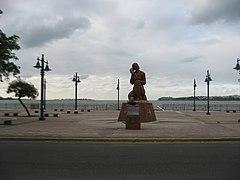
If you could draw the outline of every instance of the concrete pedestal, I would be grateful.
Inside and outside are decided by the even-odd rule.
[[[127,116],[126,123],[126,129],[141,129],[141,124],[140,119],[138,115],[129,115],[131,116]]]
[[[122,106],[118,119],[118,121],[120,121],[126,124],[126,129],[141,129],[141,122],[149,122],[156,121],[156,118],[152,103],[150,103],[147,101],[136,101],[133,103],[123,103]]]

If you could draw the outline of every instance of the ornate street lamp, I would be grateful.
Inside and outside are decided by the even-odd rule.
[[[236,67],[232,68],[234,69],[238,71],[239,71],[239,76],[240,74],[240,63],[239,65],[240,59],[238,58],[237,57],[237,62]],[[240,83],[240,78],[238,80]]]
[[[43,72],[47,71],[51,71],[51,70],[48,65],[48,61],[45,61],[44,58],[44,54],[42,54],[42,58],[40,60],[38,56],[37,61],[37,62],[35,66],[33,66],[34,68],[39,69],[40,69],[41,81],[41,96],[40,111],[40,115],[39,120],[45,120],[44,113],[44,75],[45,73]],[[45,62],[46,66],[44,68],[44,64]]]
[[[116,88],[118,92],[118,106],[117,110],[120,110],[119,105],[119,96],[120,86],[119,85],[120,83],[118,78],[117,88]]]
[[[207,84],[207,113],[205,114],[210,115],[209,108],[209,87],[210,81],[212,81],[211,77],[210,76],[209,70],[207,70],[207,73],[205,81]]]
[[[240,84],[240,66],[239,61],[240,63],[240,58],[237,58],[237,62],[236,67],[232,68],[234,69],[238,71],[239,71],[239,77],[238,81]],[[237,121],[240,122],[240,119]]]
[[[196,107],[195,104],[196,106],[195,102],[196,98],[195,100],[196,96],[195,95],[196,87],[197,87],[195,79],[194,80],[194,86],[193,84],[194,90],[194,106],[193,111],[196,111]]]
[[[81,82],[78,75],[77,76],[77,71],[75,75],[73,75],[73,77],[72,81],[75,82],[75,110],[77,110],[77,87],[78,83],[80,83]]]

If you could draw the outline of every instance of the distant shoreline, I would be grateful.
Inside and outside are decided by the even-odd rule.
[[[238,95],[232,95],[228,96],[210,96],[209,99],[215,101],[238,101],[240,100],[240,96]],[[171,97],[163,97],[157,99],[160,101],[193,101],[194,99],[194,97],[192,96],[188,97],[181,97],[177,98]],[[208,98],[205,96],[196,96],[195,99],[197,101],[204,101]]]

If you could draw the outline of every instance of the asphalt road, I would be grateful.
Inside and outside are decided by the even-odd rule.
[[[185,180],[192,179],[196,180],[199,179],[236,180],[240,179],[240,142],[209,142],[203,143],[199,142],[189,143],[134,143],[115,143],[59,142],[26,142],[0,141],[0,180],[16,180],[55,179],[59,180],[64,179],[135,179],[162,179],[167,180],[174,179],[181,179]]]

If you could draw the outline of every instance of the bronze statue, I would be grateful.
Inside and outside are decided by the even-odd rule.
[[[133,90],[128,94],[128,98],[130,101],[137,100],[147,100],[145,93],[144,85],[146,84],[146,80],[145,73],[143,71],[139,70],[140,68],[138,64],[133,62],[132,67],[130,70],[131,75],[130,82],[133,86]]]
[[[141,129],[141,122],[149,122],[156,121],[156,118],[152,103],[148,102],[145,93],[144,86],[146,83],[146,79],[145,74],[142,70],[141,72],[139,65],[137,63],[133,63],[131,68],[130,71],[131,75],[130,82],[133,86],[133,88],[131,92],[129,92],[128,97],[129,101],[126,103],[122,103],[122,107],[120,112],[119,114],[118,121],[122,122],[126,125],[126,129]]]

